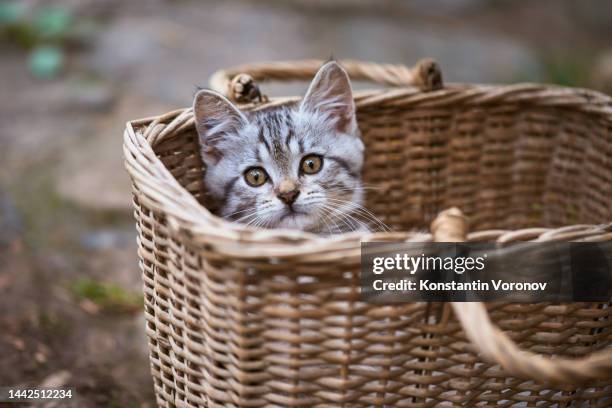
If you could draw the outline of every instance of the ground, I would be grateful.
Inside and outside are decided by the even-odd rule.
[[[592,1],[559,1],[523,2],[470,0],[397,2],[366,0],[218,1],[80,1],[61,0],[49,2],[71,12],[75,21],[91,23],[93,27],[80,41],[61,42],[65,65],[48,79],[37,78],[28,66],[28,55],[37,44],[25,43],[5,33],[0,37],[2,60],[0,67],[0,147],[2,162],[0,185],[0,385],[59,385],[77,387],[77,398],[68,407],[151,407],[155,405],[149,370],[141,304],[141,281],[137,262],[134,224],[130,210],[129,182],[121,157],[122,132],[126,121],[190,105],[195,86],[204,84],[215,69],[251,61],[278,59],[345,57],[375,61],[412,64],[421,57],[431,56],[439,60],[447,81],[490,82],[547,81],[609,90],[611,73],[607,31],[612,13],[601,9]],[[268,87],[268,93],[297,92],[300,88]],[[23,1],[34,10],[43,7],[42,1]]]

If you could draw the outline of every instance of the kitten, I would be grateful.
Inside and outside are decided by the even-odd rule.
[[[384,225],[362,206],[363,196],[361,173],[364,157],[364,148],[355,116],[355,109],[349,77],[342,67],[335,62],[329,62],[320,68],[302,101],[296,104],[267,108],[253,112],[242,112],[223,96],[213,91],[201,90],[195,97],[193,107],[203,160],[207,168],[204,180],[207,190],[219,204],[219,215],[227,219],[263,228],[292,228],[322,234],[329,234],[368,229],[367,222]]]

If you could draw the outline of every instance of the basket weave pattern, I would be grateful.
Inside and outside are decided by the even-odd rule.
[[[190,108],[127,124],[124,148],[126,164],[132,180],[152,372],[159,407],[364,406],[430,407],[441,406],[551,406],[612,405],[612,309],[606,304],[459,304],[417,303],[389,306],[370,305],[359,301],[360,240],[385,241],[409,240],[413,233],[353,234],[324,238],[297,231],[256,230],[224,221],[207,211],[200,156]],[[359,124],[367,150],[364,182],[380,189],[368,196],[366,206],[397,232],[432,227],[431,240],[508,242],[530,240],[610,240],[612,215],[612,104],[609,97],[590,91],[530,84],[507,86],[452,85],[429,93],[398,85],[419,85],[413,70],[350,62],[348,72],[352,77],[390,83],[398,88],[362,92],[355,95]],[[313,75],[318,62],[248,66],[234,70],[251,74],[256,80],[301,78]],[[236,73],[219,73],[212,81],[217,87]],[[456,212],[439,212],[452,206],[460,208],[470,222]],[[286,103],[291,97],[269,101],[265,105]],[[257,109],[262,105],[244,105],[243,109]]]

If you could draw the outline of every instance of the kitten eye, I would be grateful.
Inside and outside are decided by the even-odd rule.
[[[259,167],[254,167],[246,170],[244,174],[245,179],[248,184],[253,187],[258,187],[262,185],[266,182],[268,178],[267,174],[263,168]]]
[[[300,167],[302,172],[306,174],[314,174],[318,173],[321,169],[323,164],[323,159],[320,155],[312,154],[306,156],[302,159]]]

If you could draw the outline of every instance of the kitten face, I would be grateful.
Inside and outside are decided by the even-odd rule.
[[[333,233],[361,229],[362,225],[355,216],[363,200],[360,176],[363,163],[363,146],[355,119],[355,110],[348,76],[338,64],[330,62],[320,69],[302,102],[294,106],[276,107],[250,113],[242,113],[224,97],[211,91],[199,91],[194,102],[194,112],[202,150],[202,157],[207,167],[205,182],[207,189],[220,204],[220,216],[247,224],[267,228],[293,228],[319,233]]]

